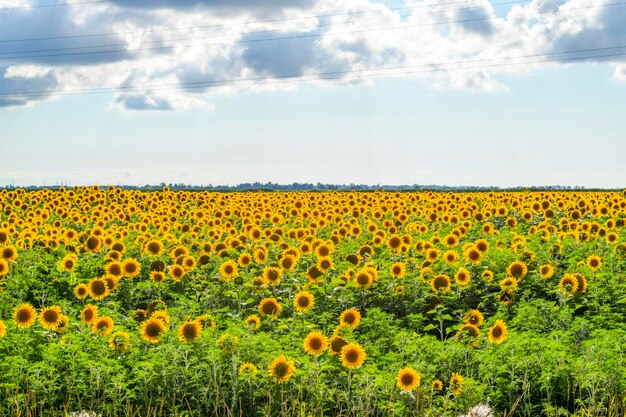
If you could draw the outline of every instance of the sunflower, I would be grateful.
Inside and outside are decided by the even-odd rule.
[[[110,290],[108,291],[113,291],[118,288],[117,287],[119,282],[119,278],[111,276],[106,276],[102,278],[105,280],[107,287]]]
[[[43,328],[48,330],[52,330],[59,326],[60,320],[62,315],[60,306],[54,306],[42,309],[39,315],[39,319],[41,324]]]
[[[443,382],[440,380],[437,379],[432,381],[432,389],[435,391],[441,391],[443,388]]]
[[[82,300],[86,298],[89,294],[89,287],[85,284],[79,284],[74,287],[74,293],[76,297],[80,300]]]
[[[502,291],[511,291],[511,292],[516,290],[518,286],[518,280],[512,277],[508,277],[500,281],[500,287]]]
[[[362,365],[366,358],[366,354],[363,348],[358,344],[351,342],[345,345],[341,350],[342,366],[352,369],[356,369]]]
[[[53,329],[58,333],[63,334],[67,333],[69,324],[69,317],[63,314],[61,314],[59,320],[57,327]]]
[[[215,321],[213,316],[209,314],[205,314],[198,316],[195,320],[199,323],[202,328],[204,329],[208,327],[215,328],[217,324]]]
[[[173,281],[177,281],[181,280],[184,276],[185,275],[185,271],[183,267],[179,265],[173,265],[169,272],[169,275]]]
[[[584,276],[579,273],[575,273],[573,274],[576,279],[578,283],[578,285],[576,291],[578,293],[586,293],[588,285],[587,280]]]
[[[274,378],[277,383],[283,383],[289,380],[295,371],[295,366],[294,361],[282,355],[277,358],[273,360],[269,366],[269,375]]]
[[[267,253],[266,249],[258,248],[254,250],[253,255],[254,261],[258,264],[264,264],[267,260]]]
[[[462,392],[464,379],[460,374],[456,373],[454,373],[451,378],[450,383],[450,387],[453,391],[454,395],[457,396]]]
[[[163,272],[159,271],[151,271],[149,275],[149,277],[152,281],[156,283],[160,283],[164,281],[166,279],[166,275]]]
[[[482,258],[482,252],[478,250],[475,246],[472,245],[472,247],[468,248],[464,253],[466,261],[471,263],[473,264],[479,264]]]
[[[109,339],[109,348],[112,350],[125,350],[129,349],[130,345],[130,335],[126,332],[122,331],[119,331],[112,333]]]
[[[2,338],[6,336],[6,327],[5,323],[1,320],[0,321],[0,338]]]
[[[602,263],[602,258],[598,256],[594,255],[591,255],[587,260],[587,266],[594,271],[600,268]]]
[[[472,324],[465,324],[460,328],[455,337],[456,340],[468,339],[472,341],[472,347],[478,344],[477,340],[480,336],[480,331],[478,327]]]
[[[265,282],[271,285],[276,285],[280,283],[282,278],[282,271],[280,268],[274,267],[267,267],[263,269],[263,278]]]
[[[515,278],[515,279],[519,281],[523,279],[526,275],[528,270],[527,267],[526,263],[525,263],[521,261],[514,261],[508,266],[507,270],[508,274]]]
[[[164,325],[168,328],[169,328],[171,321],[171,319],[169,315],[166,311],[160,310],[158,310],[153,312],[150,316],[150,318],[154,318],[159,320],[163,322]]]
[[[92,235],[86,240],[85,245],[87,250],[91,252],[98,252],[102,249],[103,243],[101,239],[98,236]]]
[[[343,312],[340,317],[340,326],[350,327],[351,329],[355,329],[361,321],[361,315],[359,311],[355,309],[348,309]]]
[[[104,335],[108,335],[112,333],[114,328],[114,322],[112,318],[108,316],[100,316],[92,323],[92,328],[93,332],[98,333]]]
[[[192,342],[199,338],[202,331],[202,327],[198,321],[194,320],[184,322],[178,329],[179,340],[183,342],[188,343]]]
[[[343,347],[347,345],[348,343],[344,338],[336,334],[331,337],[329,341],[330,351],[329,351],[331,355],[336,355],[342,352]]]
[[[388,240],[387,244],[390,250],[395,253],[399,252],[401,247],[403,243],[402,239],[398,236],[394,235]]]
[[[545,265],[541,265],[539,268],[539,272],[540,274],[543,279],[548,279],[552,277],[554,273],[554,269],[551,265],[547,264]]]
[[[7,261],[3,259],[0,259],[0,276],[3,276],[8,274],[10,269],[9,270],[9,265]]]
[[[443,293],[444,293],[450,290],[451,286],[451,284],[450,280],[448,276],[444,274],[440,274],[435,277],[431,282],[431,289],[436,292]]]
[[[328,339],[321,332],[317,331],[311,331],[305,339],[303,343],[304,349],[309,355],[318,356],[322,354],[328,347]]]
[[[476,326],[481,326],[484,320],[484,317],[482,313],[478,310],[474,309],[475,310],[470,310],[465,313],[465,315],[464,320],[465,324],[470,324]]]
[[[489,270],[486,270],[482,272],[481,277],[483,280],[484,281],[488,283],[492,281],[494,276],[494,275],[493,271]]]
[[[239,256],[238,260],[238,264],[242,267],[247,267],[251,264],[252,260],[252,256],[248,253],[243,253]]]
[[[421,381],[421,377],[414,368],[407,367],[402,369],[398,372],[397,381],[397,385],[401,390],[406,391],[412,391],[420,386]]]
[[[81,320],[83,323],[90,324],[94,323],[98,316],[98,307],[90,304],[87,304],[80,314]]]
[[[456,272],[455,279],[456,283],[460,286],[465,286],[469,285],[471,280],[470,275],[470,271],[465,268],[460,268],[457,273]]]
[[[220,266],[219,270],[220,272],[220,278],[224,281],[228,282],[234,277],[238,276],[238,270],[237,265],[233,260],[228,260]]]
[[[125,277],[129,278],[133,278],[140,274],[141,270],[141,264],[137,261],[134,259],[126,259],[122,264],[122,269]]]
[[[142,323],[140,329],[140,334],[143,339],[151,343],[157,343],[166,331],[166,327],[162,320],[152,317]]]
[[[482,253],[486,253],[487,252],[489,248],[489,244],[487,240],[485,239],[480,239],[475,242],[474,246],[478,251]]]
[[[296,311],[301,313],[306,312],[312,308],[315,303],[313,295],[306,291],[302,291],[295,295],[294,302],[294,306]]]
[[[369,288],[372,285],[373,281],[371,274],[367,271],[363,269],[361,270],[355,274],[354,279],[355,284],[358,288],[365,289]]]
[[[565,274],[561,280],[559,284],[560,291],[564,294],[572,295],[578,291],[578,279],[572,274]]]
[[[260,328],[261,322],[260,318],[256,315],[249,315],[244,321],[244,322],[248,327],[249,329],[254,331],[258,330],[259,326]]]
[[[35,321],[36,317],[36,310],[29,304],[25,303],[15,308],[13,316],[15,325],[20,328],[27,328],[33,325]]]
[[[95,278],[88,282],[88,289],[89,295],[93,298],[97,300],[101,300],[108,296],[110,292],[106,282],[103,278]]]
[[[331,243],[321,243],[315,247],[315,253],[316,257],[321,258],[327,257],[331,255],[334,249],[334,245]]]
[[[495,324],[490,328],[488,335],[488,339],[490,343],[500,344],[506,339],[508,332],[506,325],[502,320],[496,320]]]
[[[332,259],[329,257],[321,257],[320,259],[319,257],[316,265],[318,269],[319,270],[324,273],[328,272],[333,266],[334,265]]]
[[[16,248],[12,246],[5,246],[0,252],[0,257],[6,261],[10,263],[10,262],[14,262],[18,257],[18,253]]]
[[[76,266],[77,262],[77,258],[76,255],[72,254],[67,254],[61,261],[59,266],[62,271],[69,272],[73,271]]]
[[[268,315],[274,318],[278,317],[282,309],[282,308],[278,301],[274,298],[264,298],[259,305],[258,310],[261,315],[264,316]]]
[[[258,371],[257,367],[253,364],[248,362],[244,362],[239,368],[238,372],[240,376],[248,378],[253,378],[257,375]]]
[[[121,277],[124,273],[122,263],[121,263],[117,261],[113,261],[106,265],[105,269],[106,275],[116,277]]]
[[[449,250],[444,253],[443,258],[445,263],[449,265],[453,265],[457,264],[459,260],[459,256],[457,252],[453,250]]]
[[[145,245],[145,251],[149,254],[153,256],[160,256],[163,251],[163,245],[157,240],[149,240]]]
[[[294,270],[296,265],[296,259],[292,256],[288,255],[284,255],[278,262],[279,266],[283,269],[282,270],[286,272],[290,272]]]
[[[391,266],[390,271],[391,276],[395,278],[400,278],[404,277],[406,269],[405,263],[397,262]]]

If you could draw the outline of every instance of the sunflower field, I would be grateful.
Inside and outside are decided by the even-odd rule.
[[[241,192],[134,191],[93,186],[31,191],[0,190],[0,416],[61,416],[82,410],[102,416],[467,416],[479,408],[491,416],[625,416],[626,410],[626,195],[615,192],[501,192],[453,193],[417,192]]]

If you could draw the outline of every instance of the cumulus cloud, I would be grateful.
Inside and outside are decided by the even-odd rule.
[[[52,97],[58,92],[93,90],[114,92],[112,107],[125,110],[181,110],[195,108],[210,108],[211,95],[235,92],[239,89],[265,88],[263,79],[329,74],[319,82],[362,82],[381,76],[430,78],[434,87],[484,91],[499,91],[507,89],[498,79],[499,74],[538,71],[546,65],[591,61],[615,63],[615,78],[623,81],[626,48],[598,49],[626,44],[626,6],[610,5],[608,0],[536,0],[513,8],[501,19],[487,0],[478,0],[458,6],[447,5],[442,0],[406,1],[406,9],[393,10],[384,3],[362,0],[338,2],[329,0],[151,0],[126,0],[118,2],[47,8],[22,8],[0,12],[0,106],[20,106]],[[21,6],[38,3],[33,0],[12,0],[7,4]],[[274,82],[271,88],[286,88]]]

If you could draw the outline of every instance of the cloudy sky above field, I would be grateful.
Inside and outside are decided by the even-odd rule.
[[[256,181],[391,184],[486,185],[581,185],[593,187],[625,187],[626,175],[622,160],[626,149],[626,0],[535,0],[531,1],[443,0],[176,0],[0,0],[0,185],[105,184],[156,184],[160,183],[231,184]]]

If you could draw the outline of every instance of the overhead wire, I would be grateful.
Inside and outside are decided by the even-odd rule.
[[[29,97],[34,98],[61,95],[104,94],[137,92],[142,91],[167,91],[185,89],[204,89],[235,86],[262,85],[291,82],[318,81],[341,79],[350,75],[358,75],[373,77],[395,75],[399,76],[420,73],[481,69],[555,62],[565,62],[626,56],[626,51],[591,55],[558,57],[520,62],[506,62],[482,65],[465,66],[449,68],[450,65],[459,65],[504,60],[510,60],[590,52],[595,52],[626,49],[626,44],[607,47],[592,48],[515,56],[456,61],[440,63],[429,63],[412,66],[370,68],[367,69],[325,72],[306,74],[287,74],[262,77],[216,80],[208,80],[163,84],[151,84],[136,86],[123,86],[90,88],[69,90],[55,90],[0,92],[0,97],[12,96],[17,97]]]
[[[74,56],[96,55],[120,53],[128,53],[144,51],[158,51],[171,50],[182,47],[213,46],[227,45],[235,43],[240,44],[296,39],[313,38],[327,36],[336,36],[340,35],[365,33],[394,30],[404,30],[419,27],[433,26],[456,23],[464,23],[486,21],[504,18],[509,18],[581,10],[586,10],[594,8],[625,5],[626,1],[621,2],[609,3],[598,5],[592,5],[573,8],[548,10],[502,16],[491,16],[476,18],[424,23],[412,25],[407,25],[379,28],[374,28],[352,31],[306,34],[268,38],[238,40],[230,42],[202,43],[186,45],[174,45],[143,48],[127,49],[123,49],[108,51],[94,51],[31,55],[9,56],[0,57],[0,60],[8,60],[57,57]]]

